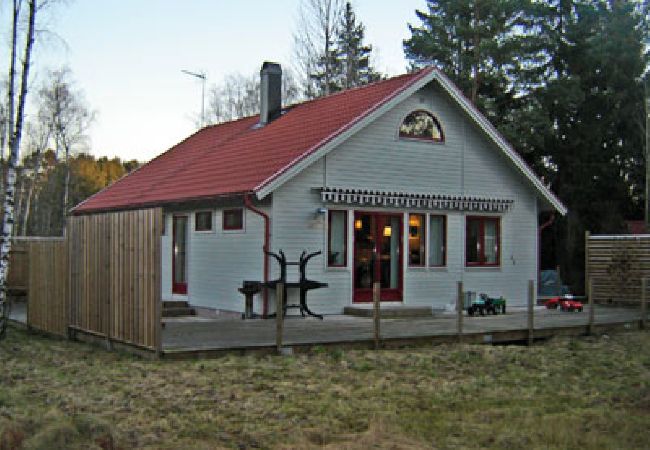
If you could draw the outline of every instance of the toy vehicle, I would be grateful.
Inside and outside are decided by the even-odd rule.
[[[547,309],[556,309],[559,307],[561,311],[570,312],[576,311],[581,313],[583,309],[583,303],[579,301],[574,299],[572,295],[566,295],[562,297],[554,297],[546,301],[545,305]]]
[[[475,298],[467,308],[468,315],[473,316],[476,312],[481,315],[490,314],[490,313],[495,315],[500,312],[505,314],[506,306],[506,301],[504,297],[494,298],[487,297],[487,294],[481,293],[478,298]]]

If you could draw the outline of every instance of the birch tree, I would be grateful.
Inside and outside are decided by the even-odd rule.
[[[39,92],[41,107],[39,114],[39,119],[50,128],[57,158],[63,157],[66,162],[66,168],[62,209],[64,218],[67,213],[69,205],[70,167],[68,163],[71,155],[75,148],[87,141],[87,132],[95,116],[85,103],[83,93],[75,88],[71,78],[70,70],[66,68],[50,71],[48,80]]]
[[[7,86],[7,126],[9,154],[5,187],[5,196],[3,204],[3,216],[2,239],[0,246],[0,338],[5,337],[9,311],[9,306],[6,283],[9,263],[9,255],[14,222],[14,203],[16,180],[16,167],[19,160],[20,146],[22,135],[24,113],[28,90],[29,73],[35,34],[35,21],[38,5],[36,0],[27,0],[27,29],[24,35],[24,45],[20,73],[16,74],[19,30],[19,25],[23,0],[12,0],[12,35],[8,81]],[[20,81],[16,106],[16,91],[17,77]]]
[[[294,34],[294,60],[304,88],[304,94],[309,98],[317,97],[331,93],[337,59],[335,44],[338,30],[343,14],[343,0],[303,0],[300,7],[297,28]]]

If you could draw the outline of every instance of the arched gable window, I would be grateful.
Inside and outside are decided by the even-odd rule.
[[[444,142],[444,135],[441,127],[437,119],[429,112],[422,110],[416,110],[407,115],[400,126],[399,133],[399,138],[415,139],[436,142]]]

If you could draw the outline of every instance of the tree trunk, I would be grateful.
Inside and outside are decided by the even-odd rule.
[[[10,146],[11,152],[8,165],[3,212],[2,244],[0,246],[0,338],[5,336],[8,319],[9,307],[7,296],[6,283],[9,262],[9,253],[11,249],[11,238],[14,221],[14,201],[16,178],[16,167],[19,160],[19,153],[25,105],[26,101],[30,62],[34,39],[34,31],[37,0],[29,0],[29,23],[26,38],[25,52],[22,66],[21,85],[15,122],[15,129],[10,131]],[[18,22],[16,17],[14,23]],[[13,45],[15,46],[15,39]]]
[[[27,195],[25,207],[25,211],[23,217],[20,235],[25,236],[27,235],[27,227],[29,218],[31,211],[31,203],[38,180],[41,166],[44,155],[44,153],[39,149],[34,165],[33,169],[34,171],[34,175],[29,188]]]

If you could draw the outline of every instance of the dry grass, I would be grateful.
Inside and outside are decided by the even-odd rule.
[[[650,333],[638,332],[578,339],[558,339],[535,347],[446,345],[429,348],[374,352],[318,349],[309,354],[286,357],[226,357],[214,360],[175,362],[151,362],[105,351],[82,344],[46,339],[11,328],[7,339],[0,343],[0,449],[129,448],[278,448],[410,449],[429,448],[650,448]]]

